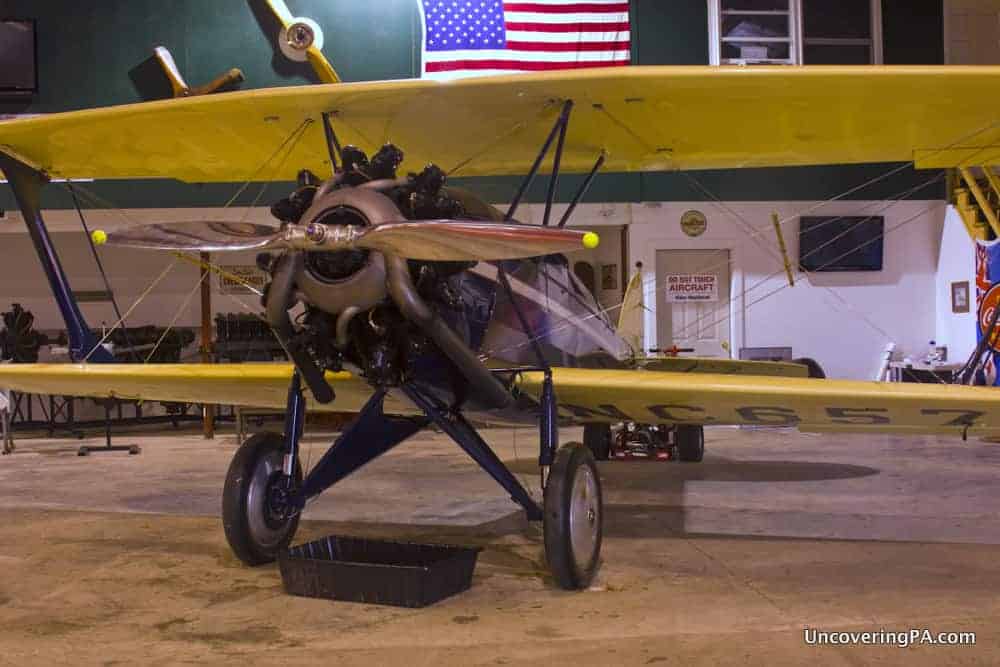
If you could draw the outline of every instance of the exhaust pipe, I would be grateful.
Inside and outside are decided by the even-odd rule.
[[[304,265],[304,255],[300,252],[290,252],[281,257],[273,274],[266,301],[266,313],[268,322],[277,335],[279,340],[299,371],[314,397],[320,404],[328,404],[335,399],[335,392],[326,380],[322,370],[318,367],[307,350],[294,339],[295,332],[287,310],[293,306],[292,292],[295,277]]]
[[[412,281],[406,259],[386,254],[387,286],[390,295],[403,315],[422,330],[454,364],[481,397],[486,408],[501,409],[509,407],[513,402],[513,397],[500,381],[496,379],[468,346],[420,297]]]

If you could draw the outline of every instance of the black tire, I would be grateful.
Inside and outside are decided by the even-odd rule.
[[[611,451],[612,441],[612,435],[611,426],[607,424],[586,424],[584,427],[584,443],[591,452],[596,460],[601,461],[609,460]]]
[[[276,518],[265,508],[268,487],[283,477],[282,467],[285,445],[283,436],[273,433],[258,433],[246,440],[237,451],[229,467],[223,491],[222,514],[225,536],[235,555],[246,564],[252,566],[273,562],[281,551],[289,545],[298,527],[299,513],[294,511],[288,518]],[[296,484],[302,483],[301,465],[296,468]]]
[[[810,358],[800,358],[792,360],[792,363],[800,364],[806,367],[808,372],[808,377],[811,378],[824,379],[826,376],[824,371],[818,362]]]
[[[544,493],[544,519],[543,524],[546,559],[559,587],[569,591],[589,587],[599,566],[603,527],[603,505],[599,473],[590,449],[580,443],[569,443],[560,448],[550,469]]]
[[[678,425],[675,433],[678,457],[681,462],[702,462],[704,455],[704,434],[703,427],[699,425]]]

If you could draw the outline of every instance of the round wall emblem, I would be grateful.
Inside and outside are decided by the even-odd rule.
[[[691,237],[696,237],[701,235],[707,230],[707,220],[705,216],[702,212],[695,210],[689,210],[683,214],[680,221],[680,225],[685,234]]]
[[[996,309],[1000,304],[1000,283],[996,283],[990,288],[981,299],[978,315],[980,336],[984,336],[992,323]],[[987,342],[990,347],[996,352],[1000,352],[1000,331],[994,329],[990,338]]]

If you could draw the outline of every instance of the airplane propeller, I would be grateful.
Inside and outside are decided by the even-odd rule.
[[[251,223],[216,221],[155,224],[117,232],[95,231],[92,236],[95,244],[151,249],[212,252],[273,249],[290,249],[318,252],[349,250],[371,250],[422,261],[486,261],[525,258],[598,247],[599,238],[596,233],[557,228],[463,220],[425,220],[392,222],[374,226],[310,224],[306,226],[289,225],[282,229],[276,227]]]

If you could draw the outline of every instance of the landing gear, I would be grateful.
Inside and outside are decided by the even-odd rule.
[[[675,441],[677,449],[678,457],[681,462],[702,462],[704,455],[704,434],[703,427],[699,425],[677,425],[675,433]]]
[[[610,458],[613,442],[613,436],[611,426],[607,424],[588,424],[584,426],[584,444],[591,452],[595,460],[601,461],[605,461]]]
[[[237,557],[246,564],[254,566],[274,561],[280,552],[290,544],[299,523],[299,508],[289,501],[302,482],[302,471],[297,461],[295,479],[290,479],[283,471],[285,440],[280,434],[260,433],[251,437],[241,445],[230,465],[224,486],[222,508],[224,530],[228,543]]]
[[[603,507],[599,474],[591,450],[581,443],[569,443],[558,450],[548,476],[544,492],[544,512],[543,527],[546,559],[559,586],[568,590],[581,589],[590,585],[598,566],[602,539]]]
[[[226,537],[235,554],[249,566],[270,562],[292,541],[304,503],[432,423],[446,433],[509,493],[512,500],[523,507],[529,521],[542,521],[547,558],[558,585],[566,590],[588,587],[598,567],[602,535],[602,501],[600,479],[592,452],[582,443],[572,443],[556,449],[558,441],[555,398],[549,377],[543,391],[539,464],[549,470],[541,507],[462,414],[415,384],[405,383],[399,389],[424,413],[424,417],[397,417],[383,413],[386,390],[379,388],[303,481],[297,455],[304,407],[298,374],[294,375],[289,393],[285,436],[261,433],[248,439],[236,453],[228,473],[223,496],[223,519]]]

